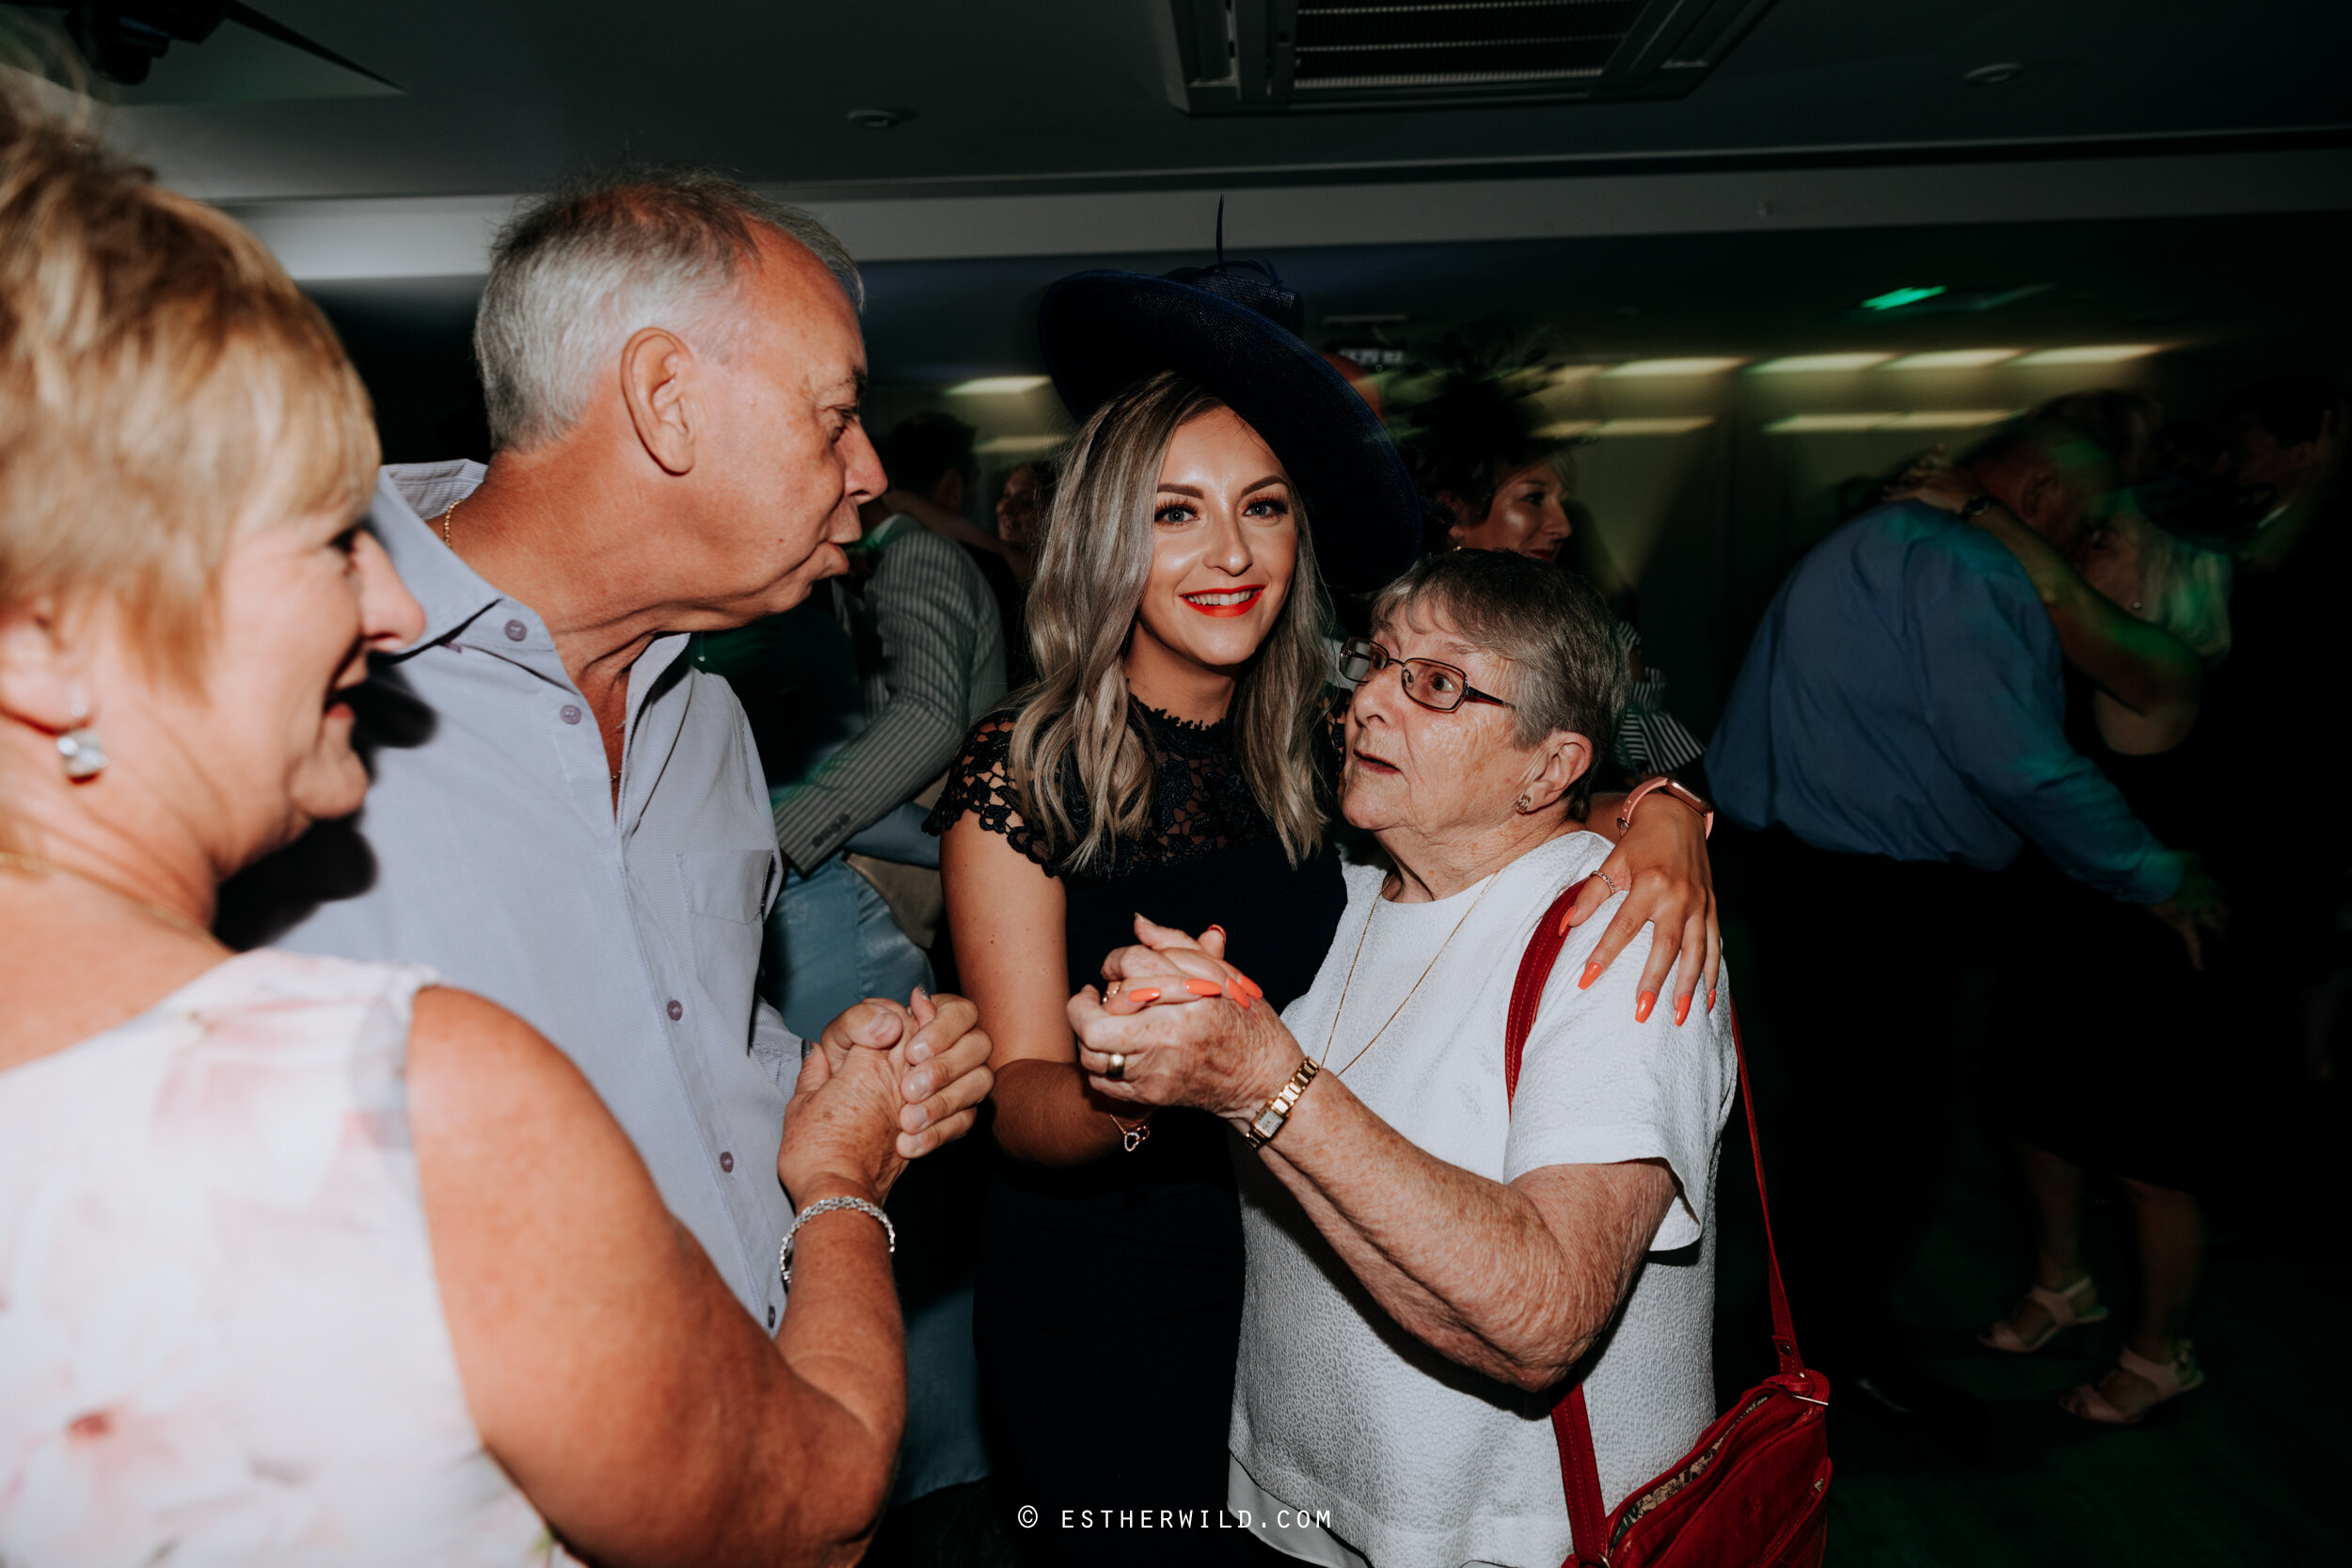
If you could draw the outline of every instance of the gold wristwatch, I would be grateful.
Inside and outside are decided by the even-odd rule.
[[[1262,1148],[1280,1132],[1299,1098],[1320,1070],[1317,1063],[1302,1056],[1300,1064],[1290,1079],[1269,1100],[1251,1120],[1243,1133],[1252,1150]]]

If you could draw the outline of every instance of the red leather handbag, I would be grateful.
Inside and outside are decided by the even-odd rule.
[[[1605,1519],[1588,1414],[1580,1386],[1571,1387],[1551,1411],[1575,1547],[1562,1568],[1819,1568],[1827,1543],[1826,1497],[1833,1468],[1827,1450],[1828,1380],[1804,1366],[1799,1354],[1772,1233],[1759,1151],[1755,1172],[1764,1218],[1776,1374],[1740,1396],[1679,1461],[1627,1496]],[[1582,883],[1564,891],[1540,921],[1518,972],[1505,1029],[1506,1092],[1514,1097],[1523,1052],[1549,976],[1566,938],[1565,916]],[[1756,1118],[1735,1011],[1731,1024],[1752,1151],[1757,1150]]]

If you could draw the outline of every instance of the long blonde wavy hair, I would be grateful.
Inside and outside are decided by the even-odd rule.
[[[1027,691],[1009,743],[1009,772],[1017,806],[1071,870],[1104,863],[1116,839],[1139,835],[1151,826],[1155,748],[1126,685],[1123,663],[1153,559],[1157,483],[1169,443],[1181,425],[1226,404],[1177,372],[1161,372],[1114,397],[1089,420],[1068,451],[1046,526],[1027,610],[1028,635],[1039,675]],[[1315,733],[1329,665],[1322,636],[1322,588],[1303,502],[1293,493],[1297,563],[1276,624],[1239,681],[1229,714],[1242,774],[1295,865],[1321,847],[1324,824],[1316,794]],[[1065,781],[1073,779],[1086,806],[1083,830],[1065,801]]]

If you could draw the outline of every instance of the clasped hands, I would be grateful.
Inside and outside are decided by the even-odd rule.
[[[962,996],[927,994],[918,988],[905,1004],[871,998],[840,1013],[807,1049],[787,1114],[777,1165],[779,1177],[797,1205],[837,1193],[882,1196],[909,1163],[967,1133],[977,1122],[977,1107],[993,1089],[992,1040],[977,1025],[977,1008]]]
[[[1247,1121],[1295,1069],[1301,1049],[1255,983],[1225,958],[1225,932],[1214,926],[1198,937],[1136,916],[1136,943],[1116,949],[1104,959],[1102,988],[1089,987],[1070,999],[1068,1019],[1079,1043],[1079,1063],[1091,1088],[1103,1098],[1141,1107],[1184,1106],[1201,1109],[1238,1122]]]

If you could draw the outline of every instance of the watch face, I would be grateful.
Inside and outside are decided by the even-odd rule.
[[[1253,1121],[1252,1126],[1262,1138],[1269,1138],[1281,1129],[1286,1119],[1285,1115],[1269,1106]]]

